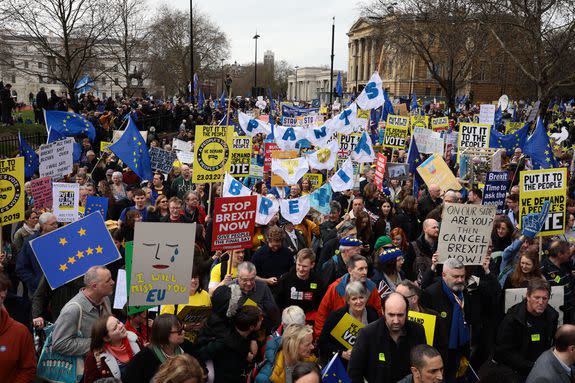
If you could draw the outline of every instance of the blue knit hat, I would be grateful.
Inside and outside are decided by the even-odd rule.
[[[344,246],[353,247],[363,246],[363,245],[362,241],[354,237],[350,236],[342,238],[341,238],[339,242],[340,246]]]
[[[380,264],[384,264],[399,257],[404,255],[402,251],[398,248],[396,247],[392,247],[390,248],[384,248],[378,258],[378,260]]]

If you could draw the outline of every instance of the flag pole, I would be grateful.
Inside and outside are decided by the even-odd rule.
[[[232,99],[232,88],[230,87],[229,93],[228,98],[229,96],[228,106],[227,104],[226,121],[227,125],[229,125],[229,118],[231,105]]]
[[[334,55],[334,46],[335,24],[335,17],[333,17],[332,20],[332,26],[331,47],[331,59],[330,78],[330,82],[329,103],[330,109],[331,111],[333,96],[333,77]]]

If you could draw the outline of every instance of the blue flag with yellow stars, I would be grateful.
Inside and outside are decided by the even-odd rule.
[[[102,266],[117,260],[121,257],[108,230],[100,213],[95,212],[73,223],[69,224],[49,233],[33,239],[30,244],[34,253],[51,288],[55,289],[85,274],[90,267],[98,265]]]
[[[139,176],[141,180],[152,180],[153,175],[150,158],[146,143],[131,117],[129,117],[127,128],[119,140],[109,146],[109,149],[131,169]]]
[[[523,152],[530,157],[533,165],[533,169],[537,169],[556,168],[558,165],[550,143],[548,135],[541,118],[539,118],[535,129],[532,135],[528,139]]]
[[[322,383],[351,383],[351,379],[350,379],[342,362],[339,356],[339,353],[335,353],[330,361],[322,371]],[[381,356],[384,353],[380,353],[379,359],[381,360]]]
[[[105,220],[107,216],[108,204],[108,198],[104,197],[88,196],[86,200],[85,211],[84,215],[86,216],[94,212],[99,211]]]
[[[24,170],[26,179],[30,179],[39,168],[39,157],[37,153],[30,147],[21,135],[20,131],[18,134],[19,140],[19,150],[20,156],[24,157],[25,166]]]
[[[65,136],[73,136],[83,134],[87,135],[90,140],[95,141],[96,133],[94,126],[82,115],[70,112],[46,110],[45,115],[46,126],[48,131],[54,130]]]
[[[522,128],[510,134],[504,135],[496,130],[492,125],[491,130],[489,147],[493,148],[502,148],[506,149],[508,155],[512,155],[516,148],[524,149],[527,139],[528,131],[529,127],[529,123],[526,123]]]
[[[421,156],[419,151],[414,137],[412,137],[411,140],[408,153],[408,157],[407,161],[409,165],[409,171],[413,176],[413,195],[418,198],[419,187],[423,182],[423,180],[417,171],[417,167],[422,164]]]

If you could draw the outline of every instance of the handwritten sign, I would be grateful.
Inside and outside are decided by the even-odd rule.
[[[56,141],[52,143],[43,145],[40,146],[39,161],[40,159],[39,172],[41,177],[54,177],[58,178],[73,172],[73,151],[74,139],[70,137],[63,140]]]
[[[192,152],[193,148],[192,147],[192,143],[175,138],[173,140],[172,146],[173,150],[187,152]]]
[[[36,179],[30,181],[31,191],[32,196],[34,201],[34,208],[39,209],[48,208],[52,208],[52,183],[50,177],[44,177]]]
[[[150,157],[151,169],[160,171],[164,173],[168,173],[172,170],[173,164],[177,157],[175,152],[168,151],[155,147],[151,147],[149,151]]]

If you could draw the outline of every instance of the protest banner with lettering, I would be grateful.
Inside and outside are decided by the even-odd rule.
[[[184,141],[176,138],[174,138],[172,144],[172,146],[173,150],[187,152],[192,152],[193,148],[191,142]]]
[[[418,172],[428,186],[432,184],[438,185],[444,192],[450,189],[459,190],[462,188],[443,158],[439,155],[432,154],[428,159],[423,162],[417,169]]]
[[[312,191],[321,187],[323,183],[323,174],[319,173],[307,173],[301,178],[309,180],[311,189]]]
[[[229,171],[230,167],[233,126],[203,125],[197,125],[196,130],[195,139],[197,144],[194,149],[193,182],[205,183],[223,182],[225,173]]]
[[[361,138],[361,133],[352,133],[348,135],[340,134],[337,135],[339,144],[338,159],[338,163],[342,163],[350,156],[351,152],[355,149]]]
[[[24,157],[18,157],[9,159],[0,159],[0,226],[6,225],[24,220],[25,197],[24,186],[25,179],[24,174]]]
[[[560,308],[564,303],[564,296],[565,286],[551,286],[551,296],[548,302],[548,304],[556,310],[559,314],[559,325],[563,324],[563,312]],[[504,307],[505,313],[514,305],[521,302],[526,296],[527,288],[513,288],[511,289],[505,289],[505,298]]]
[[[165,173],[169,173],[172,169],[174,161],[178,158],[175,152],[168,151],[155,147],[151,147],[149,150],[151,169],[159,171]]]
[[[115,130],[113,131],[113,135],[112,142],[114,143],[119,140],[122,136],[124,134],[125,130]],[[139,131],[142,136],[143,140],[147,142],[147,139],[148,131]]]
[[[210,315],[212,311],[212,306],[192,306],[186,305],[179,311],[177,315],[179,320],[185,323],[203,323]]]
[[[429,125],[429,116],[414,115],[410,117],[410,124],[412,131],[417,127],[421,128],[428,129]],[[418,143],[418,148],[419,146],[419,141],[417,141]]]
[[[40,177],[54,177],[58,178],[73,172],[73,151],[74,139],[68,136],[68,138],[40,146],[39,158],[40,162],[39,169]]]
[[[565,223],[567,180],[567,168],[558,168],[556,169],[545,169],[526,171],[520,171],[520,180],[519,223],[521,228],[522,217],[531,213],[539,213],[545,200],[550,200],[551,204],[547,218],[541,231],[537,236],[550,236],[563,234],[565,231]]]
[[[420,153],[424,153],[428,154],[437,153],[443,156],[444,150],[444,142],[441,133],[425,128],[417,126],[412,128],[413,136],[417,143],[417,147]]]
[[[386,127],[384,135],[383,144],[384,147],[395,149],[405,149],[406,143],[409,133],[409,117],[404,117],[396,115],[388,115],[387,118]]]
[[[183,164],[193,164],[194,159],[194,155],[193,152],[191,152],[177,151],[176,153],[178,161],[182,163]]]
[[[34,208],[38,209],[47,208],[52,208],[52,185],[50,176],[36,179],[30,181],[31,191],[34,202]]]
[[[491,238],[491,234],[496,211],[496,206],[490,206],[467,204],[459,204],[445,203],[443,209],[440,233],[438,241],[437,253],[439,254],[438,263],[444,263],[447,259],[452,258],[459,260],[466,265],[481,265],[487,253],[489,243]]]
[[[124,288],[126,291],[126,295],[128,304],[127,311],[128,315],[133,315],[133,314],[147,310],[153,311],[152,309],[158,307],[151,305],[152,306],[140,305],[130,305],[130,291],[132,270],[133,248],[133,241],[125,242],[125,281]]]
[[[349,314],[345,313],[336,326],[332,330],[330,333],[333,337],[345,347],[350,351],[353,347],[360,329],[364,327],[362,323],[358,321]]]
[[[431,118],[431,124],[432,130],[437,131],[447,130],[449,127],[449,118],[447,117],[439,117],[435,118]]]
[[[486,176],[486,181],[483,192],[482,205],[493,205],[497,207],[497,214],[503,214],[506,195],[509,184],[509,172],[488,172]]]
[[[115,280],[116,285],[114,297],[113,308],[114,309],[122,310],[127,302],[128,298],[127,296],[126,279],[126,269],[118,269],[117,273],[116,282]]]
[[[375,164],[376,165],[374,179],[375,185],[377,186],[378,190],[382,191],[383,189],[383,181],[385,177],[386,166],[387,162],[387,157],[381,153],[378,153],[377,156]]]
[[[196,223],[177,223],[137,222],[135,226],[133,255],[129,294],[129,306],[144,305],[187,304],[189,300],[189,288],[194,255]]]
[[[100,155],[102,155],[104,153],[110,154],[111,152],[112,151],[108,148],[111,144],[112,146],[112,142],[102,141],[100,143]]]
[[[410,310],[408,313],[408,320],[418,323],[422,325],[424,329],[426,338],[426,343],[431,346],[433,346],[434,337],[435,331],[436,320],[436,316],[432,314],[428,314],[412,311]]]
[[[52,206],[53,212],[56,216],[58,222],[72,222],[78,220],[79,196],[79,183],[60,183],[54,182],[52,186],[53,203]]]
[[[494,124],[494,120],[496,108],[496,105],[492,104],[481,104],[480,106],[479,121],[480,124],[485,124],[490,126]]]
[[[282,126],[294,127],[298,125],[297,117],[292,117],[282,116],[281,118]]]
[[[251,160],[249,177],[256,178],[260,179],[263,178],[264,169],[263,166],[258,163],[258,159],[256,157],[252,157]]]
[[[464,149],[471,148],[488,148],[489,146],[490,125],[485,124],[467,123],[461,123],[460,128],[458,140],[458,150],[457,152],[458,156],[457,160],[458,164],[460,156]]]
[[[234,137],[233,139],[231,155],[230,174],[234,177],[245,177],[249,176],[250,172],[251,157],[252,151],[252,141],[250,137],[244,137]]]
[[[265,142],[264,145],[264,166],[263,170],[265,174],[271,171],[272,153],[281,150],[278,145],[274,142]]]
[[[213,231],[212,234],[212,250],[225,250],[251,248],[255,224],[257,201],[257,196],[220,197],[215,199]]]

